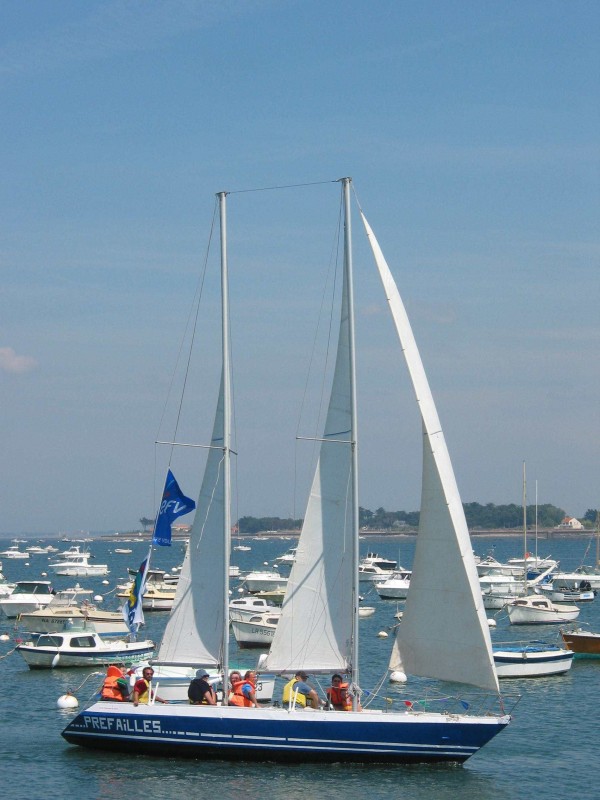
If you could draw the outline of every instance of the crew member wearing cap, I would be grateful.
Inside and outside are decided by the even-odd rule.
[[[282,698],[284,705],[292,706],[294,704],[303,708],[308,706],[318,710],[320,703],[316,690],[307,683],[308,676],[306,672],[302,671],[298,671],[293,679],[284,686]]]
[[[209,677],[209,673],[204,669],[201,669],[196,672],[196,677],[192,680],[188,689],[188,696],[190,704],[197,705],[217,705],[216,692],[206,679]]]

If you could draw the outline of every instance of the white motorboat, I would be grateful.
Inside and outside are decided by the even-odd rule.
[[[517,598],[505,605],[511,624],[559,624],[577,619],[580,610],[577,606],[568,604],[557,604],[538,594],[534,594],[524,597]]]
[[[296,558],[297,547],[292,547],[287,551],[280,556],[275,559],[275,563],[276,562],[283,565],[287,565],[291,566],[294,562]]]
[[[279,591],[285,590],[288,579],[274,571],[258,570],[249,572],[245,575],[242,584],[250,593]]]
[[[15,545],[8,548],[7,550],[0,552],[0,556],[9,559],[27,559],[30,557],[28,552],[20,551],[17,545]]]
[[[83,577],[102,576],[107,575],[109,571],[107,564],[90,564],[89,560],[93,556],[88,552],[79,552],[79,547],[75,548],[78,552],[66,555],[57,562],[48,564],[48,568],[58,575],[76,577]]]
[[[0,597],[6,597],[12,593],[16,585],[14,582],[8,582],[2,573],[0,571]]]
[[[233,550],[238,551],[242,551],[244,552],[251,551],[251,547],[246,545],[237,545],[233,547]]]
[[[234,619],[239,620],[247,620],[251,617],[259,613],[268,613],[276,616],[280,614],[281,607],[269,604],[266,599],[258,597],[254,595],[250,595],[246,597],[236,598],[230,601],[229,606],[229,612],[230,620]]]
[[[84,590],[77,586],[72,589],[58,591],[46,607],[32,612],[20,614],[19,623],[29,632],[41,633],[58,632],[62,630],[66,621],[71,620],[75,623],[88,628],[102,636],[120,636],[130,633],[121,611],[112,612],[101,610],[87,600],[79,601],[82,595],[90,595],[92,590]]]
[[[527,678],[563,674],[571,668],[574,654],[570,650],[566,650],[554,645],[532,643],[528,644],[506,643],[493,646],[494,662],[498,678]]]
[[[115,662],[126,664],[135,664],[142,660],[150,658],[154,650],[154,643],[150,640],[131,642],[123,639],[115,640],[105,640],[98,633],[66,621],[62,633],[42,633],[35,636],[31,641],[18,645],[16,649],[31,669],[66,667],[86,667],[109,664]]]
[[[54,592],[49,581],[18,581],[10,595],[3,597],[0,601],[0,608],[8,618],[15,618],[22,614],[45,608],[50,602],[54,596]]]
[[[395,570],[387,580],[375,583],[375,588],[380,598],[385,599],[406,599],[410,585],[411,572],[408,570]]]
[[[130,554],[133,552],[132,549],[126,548],[115,548],[114,551],[115,554]]]
[[[583,580],[590,584],[590,588],[593,590],[600,590],[600,566],[582,565],[575,569],[573,574],[578,575],[580,580]]]
[[[148,584],[144,592],[142,600],[142,607],[144,611],[170,611],[173,607],[177,587],[157,584]],[[124,599],[129,598],[129,589],[117,593],[117,597]]]
[[[558,577],[548,583],[544,583],[537,587],[536,591],[541,594],[547,597],[554,602],[567,602],[571,603],[586,602],[590,602],[594,600],[596,596],[596,592],[590,588],[585,588],[591,585],[586,581],[576,582],[574,586],[571,582],[563,582]]]
[[[248,619],[239,619],[231,618],[231,625],[234,636],[240,648],[255,648],[257,647],[268,648],[273,640],[275,633],[282,611],[278,608],[277,613],[267,612],[262,612],[251,615]]]

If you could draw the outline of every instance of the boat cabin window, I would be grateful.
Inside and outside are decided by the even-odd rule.
[[[63,637],[54,635],[42,635],[37,639],[36,646],[43,646],[58,647],[62,646],[63,642]]]
[[[72,637],[70,641],[70,647],[94,647],[95,643],[94,637],[90,636],[80,636],[78,637]]]
[[[43,593],[48,594],[50,590],[49,586],[47,584],[30,582],[21,582],[23,583],[18,583],[12,593],[13,595],[22,594],[26,594]]]

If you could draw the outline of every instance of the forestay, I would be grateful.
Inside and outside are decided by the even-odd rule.
[[[499,691],[493,660],[489,630],[463,508],[446,444],[428,382],[410,324],[396,284],[369,224],[360,212],[381,278],[415,391],[423,426],[423,466],[420,523],[409,593],[390,662],[390,669],[400,669],[409,674],[468,684],[489,690]]]
[[[224,397],[223,378],[220,388],[211,442],[188,546],[178,583],[172,611],[167,624],[159,650],[157,659],[158,663],[217,667],[222,660],[224,620],[224,571],[214,566],[223,564],[225,559],[224,524],[223,426],[224,414]]]

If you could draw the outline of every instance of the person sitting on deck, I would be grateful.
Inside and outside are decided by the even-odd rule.
[[[320,706],[320,702],[316,690],[307,683],[308,677],[306,672],[299,670],[295,675],[295,677],[284,686],[282,697],[283,704],[290,707],[294,704],[302,708],[309,707],[317,710]]]
[[[151,697],[155,703],[156,702],[165,704],[169,702],[161,698],[156,694],[152,693],[151,683],[154,672],[151,667],[144,667],[142,671],[142,678],[137,680],[133,689],[133,705],[136,706],[139,704],[148,704]]]
[[[252,671],[247,671],[244,676],[244,680],[240,679],[232,682],[232,691],[229,697],[229,705],[244,707],[251,707],[258,708],[258,704],[256,698],[256,672]]]
[[[337,673],[332,676],[331,685],[326,690],[330,707],[335,710],[344,711],[348,711],[352,710],[352,700],[348,695],[347,691],[348,687],[348,683],[343,681],[342,676]]]
[[[188,689],[188,696],[190,704],[197,705],[217,705],[216,691],[206,679],[209,677],[209,673],[204,669],[197,670],[196,677],[192,681]]]
[[[114,701],[125,701],[129,700],[130,691],[129,684],[122,669],[118,666],[113,664],[108,667],[107,674],[104,680],[101,692],[101,700]]]

